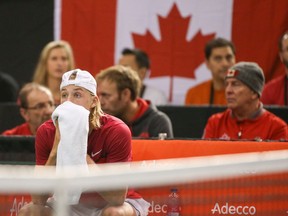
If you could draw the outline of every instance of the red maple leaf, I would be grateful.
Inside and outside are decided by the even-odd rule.
[[[144,35],[141,35],[133,33],[132,34],[135,46],[146,51],[151,61],[151,77],[168,76],[190,77],[195,78],[194,70],[204,61],[204,47],[207,42],[213,38],[215,34],[203,35],[199,30],[196,35],[189,41],[186,40],[188,25],[190,20],[190,16],[182,17],[175,3],[170,12],[166,18],[159,16],[158,17],[161,35],[161,40],[157,41],[150,32],[148,29]]]

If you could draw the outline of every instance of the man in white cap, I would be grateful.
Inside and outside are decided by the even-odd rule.
[[[205,128],[203,138],[216,138],[228,140],[233,139],[262,140],[288,140],[287,124],[284,121],[265,109],[264,109],[260,99],[265,81],[264,75],[262,70],[256,63],[248,62],[239,62],[228,70],[225,79],[225,93],[228,109],[222,113],[215,114],[210,117]]]
[[[87,133],[88,139],[86,160],[87,164],[123,162],[131,161],[131,133],[128,127],[120,120],[112,116],[103,113],[100,106],[99,100],[96,94],[96,82],[93,76],[89,72],[78,69],[63,73],[60,89],[61,93],[61,104],[56,108],[64,109],[64,113],[58,112],[57,118],[48,121],[41,125],[37,131],[35,144],[36,152],[36,165],[51,166],[57,166],[58,158],[59,148],[68,136],[76,136],[80,134],[62,134],[61,126],[63,119],[70,115],[73,123],[78,113],[74,111],[70,112],[70,109],[65,110],[65,107],[71,108],[73,110],[74,106],[85,108],[91,114],[87,117],[88,127]],[[143,199],[138,193],[131,189],[124,189],[122,190],[88,194],[94,198],[87,201],[87,193],[82,193],[79,203],[69,206],[69,215],[91,215],[95,216],[106,215],[115,215],[138,216],[147,215],[150,204]],[[23,207],[18,214],[20,216],[27,215],[52,215],[54,210],[54,201],[52,197],[48,199],[48,195],[33,195],[31,203]]]

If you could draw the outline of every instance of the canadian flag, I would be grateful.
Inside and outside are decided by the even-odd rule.
[[[236,61],[255,61],[263,68],[267,81],[283,73],[283,67],[278,56],[278,39],[283,32],[288,29],[288,0],[264,0],[260,1],[242,0],[133,0],[114,0],[110,1],[90,0],[55,0],[55,39],[63,39],[70,42],[74,51],[77,67],[88,70],[94,75],[103,69],[117,63],[123,48],[127,47],[132,48],[136,47],[145,50],[149,55],[151,62],[150,76],[144,81],[148,84],[164,91],[172,104],[180,105],[184,103],[185,96],[187,89],[204,81],[211,78],[211,74],[206,67],[203,50],[206,42],[215,37],[223,37],[233,41],[236,47]]]

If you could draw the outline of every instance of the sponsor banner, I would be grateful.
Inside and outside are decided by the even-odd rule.
[[[235,177],[227,179],[211,180],[200,182],[188,182],[184,184],[149,188],[140,188],[136,189],[145,199],[151,203],[149,216],[165,216],[167,212],[167,199],[171,188],[177,188],[181,203],[181,209],[182,215],[197,215],[201,216],[214,215],[282,215],[286,215],[288,203],[288,173],[278,173],[262,175],[258,175],[256,170],[243,170],[242,177]],[[282,142],[271,142],[207,141],[201,140],[196,141],[188,140],[133,140],[133,157],[134,161],[142,161],[142,166],[153,168],[159,164],[158,159],[193,157],[250,152],[257,152],[286,149],[288,148],[288,143]],[[12,194],[10,195],[0,194],[0,216],[17,216],[20,208],[25,204],[31,201],[30,195]]]

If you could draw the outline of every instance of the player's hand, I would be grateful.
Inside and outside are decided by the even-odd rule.
[[[88,165],[95,164],[95,163],[91,157],[89,157],[91,156],[87,154],[86,157],[86,161]]]
[[[54,140],[53,145],[53,149],[55,145],[56,148],[56,152],[57,151],[58,145],[60,141],[61,136],[60,135],[60,130],[59,129],[58,118],[55,122],[55,128],[56,128]]]

